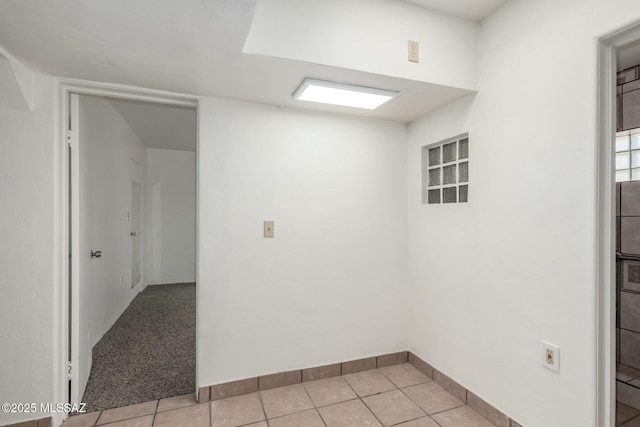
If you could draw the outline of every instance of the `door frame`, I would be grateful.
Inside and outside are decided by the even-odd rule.
[[[69,267],[70,255],[69,242],[73,228],[78,226],[78,217],[71,218],[70,196],[71,172],[72,165],[69,163],[67,130],[70,122],[70,94],[101,96],[195,108],[197,118],[200,98],[196,96],[115,84],[103,83],[72,79],[57,79],[57,102],[55,162],[55,174],[54,191],[56,203],[56,214],[54,219],[56,234],[55,266],[56,270],[55,287],[56,308],[54,323],[54,394],[56,402],[75,403],[80,402],[69,402],[68,364],[72,355],[68,353],[72,339],[69,328],[73,329],[77,317],[70,318],[70,310],[78,310],[78,299],[69,303],[70,284],[75,291],[73,295],[77,295],[78,283],[71,284],[71,271]],[[53,420],[54,425],[58,425],[67,417],[69,413],[56,413]],[[196,159],[199,151],[199,121],[196,120]],[[196,220],[196,265],[198,258],[198,225]],[[197,188],[196,190],[196,213],[198,208]],[[196,267],[196,282],[198,279],[198,271]],[[198,345],[196,335],[196,350]],[[74,221],[73,227],[70,222]]]
[[[616,126],[616,76],[617,72],[616,51],[621,46],[640,39],[640,23],[636,23],[599,38],[597,42],[597,72],[597,138],[596,227],[596,332],[596,408],[597,426],[604,427],[614,426],[616,413],[616,281],[615,246],[616,239],[615,216],[615,178],[614,153]]]

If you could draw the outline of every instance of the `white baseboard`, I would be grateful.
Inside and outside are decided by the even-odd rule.
[[[149,280],[148,285],[163,285],[167,284],[186,283],[191,283],[196,282],[195,276],[188,276],[190,277],[172,278],[165,278],[161,279]]]

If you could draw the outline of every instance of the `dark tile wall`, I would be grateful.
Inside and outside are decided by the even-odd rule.
[[[624,259],[617,262],[617,343],[617,362],[640,369],[640,261]],[[640,181],[616,183],[616,213],[617,237],[616,241],[617,251],[628,256],[640,256]]]

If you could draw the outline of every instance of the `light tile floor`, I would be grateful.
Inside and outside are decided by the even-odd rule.
[[[402,364],[368,371],[283,387],[216,401],[197,404],[192,395],[181,396],[98,412],[73,416],[64,423],[63,427],[87,427],[94,426],[121,427],[241,427],[370,427],[391,426],[414,427],[492,427],[491,423],[409,364]]]

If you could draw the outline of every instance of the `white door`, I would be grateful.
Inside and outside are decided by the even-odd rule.
[[[141,275],[140,236],[141,231],[140,210],[141,206],[140,193],[140,165],[131,159],[131,195],[130,218],[130,234],[131,256],[131,287],[133,288],[140,283]]]

